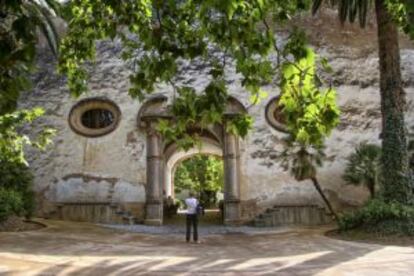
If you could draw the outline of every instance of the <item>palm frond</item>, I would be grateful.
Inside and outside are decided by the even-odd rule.
[[[381,170],[380,162],[381,152],[381,147],[376,145],[372,144],[361,143],[355,150],[347,159],[348,161],[344,173],[343,178],[348,184],[357,185],[364,185],[373,191],[378,183]]]
[[[315,15],[320,8],[323,2],[323,0],[314,0],[312,6],[312,14]]]
[[[361,27],[364,28],[366,25],[367,19],[368,9],[370,5],[370,1],[368,0],[359,0],[358,3],[359,4],[358,8],[359,22]]]
[[[362,28],[366,26],[367,18],[369,9],[372,5],[372,0],[329,0],[329,4],[332,6],[337,6],[338,12],[338,16],[342,25],[347,21],[354,23],[358,18],[359,23]],[[323,4],[323,0],[313,0],[312,13],[314,16]]]
[[[59,3],[53,0],[41,0],[37,1],[31,0],[23,3],[23,8],[26,10],[33,22],[35,24],[39,27],[47,42],[53,54],[56,56],[58,55],[59,40],[59,36],[55,25],[53,21],[53,17],[58,13],[59,9]]]
[[[354,23],[357,16],[358,10],[358,2],[361,2],[361,0],[350,0],[348,1],[349,9],[348,18],[351,23]]]
[[[348,2],[347,0],[342,0],[339,2],[338,9],[338,13],[339,19],[342,25],[343,24],[344,24],[346,20],[347,20],[349,7]]]

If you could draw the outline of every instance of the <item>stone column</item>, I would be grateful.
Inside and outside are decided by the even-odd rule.
[[[147,139],[147,167],[146,171],[147,173],[146,180],[147,178],[146,189],[146,215],[144,223],[148,225],[162,225],[162,220],[163,216],[162,209],[162,182],[163,176],[162,178],[163,169],[162,171],[163,163],[162,156],[161,139],[160,134],[156,132],[155,127],[155,122],[148,122]]]
[[[225,172],[224,181],[224,224],[229,225],[239,224],[241,219],[240,200],[239,157],[239,150],[238,137],[233,134],[225,132],[224,135],[223,159],[224,163],[224,174]]]

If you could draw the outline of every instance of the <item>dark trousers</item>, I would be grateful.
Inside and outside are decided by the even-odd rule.
[[[193,227],[193,239],[194,241],[198,241],[198,219],[197,214],[188,214],[186,217],[186,241],[190,241],[191,231],[191,227]]]

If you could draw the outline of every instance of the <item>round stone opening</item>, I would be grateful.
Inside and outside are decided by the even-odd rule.
[[[69,124],[73,131],[81,135],[89,137],[96,137],[105,135],[115,130],[119,122],[121,115],[120,111],[117,105],[108,99],[98,98],[90,98],[78,102],[72,109],[69,115]]]
[[[282,112],[283,108],[283,106],[279,104],[279,102],[280,96],[276,96],[270,100],[266,107],[265,114],[266,119],[270,126],[271,126],[276,130],[287,133],[289,131],[288,130],[285,124],[285,120],[284,116]]]

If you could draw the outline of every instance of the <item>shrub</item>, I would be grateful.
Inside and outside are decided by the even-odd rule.
[[[1,160],[0,163],[0,187],[4,192],[3,193],[12,195],[14,199],[20,198],[21,202],[21,210],[16,211],[15,215],[23,215],[28,218],[32,216],[34,211],[35,207],[34,193],[32,189],[33,181],[33,177],[27,166],[23,164],[14,162]],[[16,209],[6,207],[7,210],[14,210]],[[6,206],[6,203],[0,202],[4,205],[1,206]]]
[[[357,228],[361,229],[364,231],[373,233],[386,235],[391,234],[395,234],[414,235],[414,206],[405,205],[395,202],[387,203],[379,199],[372,199],[364,206],[358,210],[344,215],[340,218],[339,223],[340,230],[344,231]]]
[[[24,212],[24,206],[22,197],[20,193],[16,191],[8,189],[2,188],[0,188],[0,222],[4,221],[5,220],[10,216],[15,215],[19,216],[23,214]]]
[[[380,169],[381,147],[376,145],[372,144],[361,143],[355,150],[352,154],[348,156],[346,168],[344,173],[343,178],[348,184],[357,185],[365,185],[368,189],[372,198],[376,197],[375,196],[375,190],[378,185],[379,181]]]

